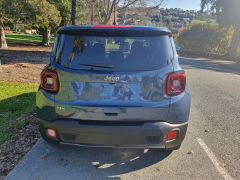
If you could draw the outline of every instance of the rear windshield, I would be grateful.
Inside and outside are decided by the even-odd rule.
[[[71,35],[59,34],[56,39],[53,50],[53,55],[56,62],[64,67],[74,69],[81,69],[88,70],[92,69],[97,70],[125,71],[139,71],[154,70],[159,69],[167,65],[167,64],[172,57],[173,56],[173,52],[171,44],[170,37],[166,35],[158,36],[136,37],[115,37],[87,36]]]

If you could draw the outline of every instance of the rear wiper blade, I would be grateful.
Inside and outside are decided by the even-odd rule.
[[[98,64],[81,64],[79,65],[86,66],[94,67],[105,68],[114,68],[114,66],[112,65]]]

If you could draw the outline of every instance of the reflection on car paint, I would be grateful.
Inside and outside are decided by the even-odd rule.
[[[132,76],[120,75],[118,82],[114,83],[110,83],[102,82],[105,77],[98,76],[94,78],[99,80],[99,82],[71,82],[71,85],[74,91],[74,95],[78,100],[89,101],[97,100],[110,101],[139,101],[139,99],[142,101],[159,101],[164,98],[164,80],[157,75],[151,76],[146,75],[137,77],[136,76]]]

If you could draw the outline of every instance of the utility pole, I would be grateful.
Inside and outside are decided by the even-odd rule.
[[[72,5],[71,18],[72,25],[76,25],[76,0],[72,0]]]
[[[90,0],[92,1],[90,2],[91,4],[90,5],[90,9],[91,13],[90,11],[91,17],[90,22],[91,20],[90,24],[93,25],[94,17],[94,0]]]

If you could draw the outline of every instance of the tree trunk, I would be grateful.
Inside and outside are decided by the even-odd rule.
[[[51,30],[49,29],[45,29],[47,30],[44,30],[43,34],[42,38],[43,36],[42,43],[45,47],[46,46],[50,46],[50,44]]]
[[[76,0],[72,0],[72,6],[71,17],[72,25],[76,25]]]
[[[234,32],[231,42],[228,53],[228,57],[233,60],[237,60],[238,56],[237,58],[237,51],[239,46],[240,40],[240,29],[237,27],[235,27],[234,30]]]
[[[7,43],[5,37],[5,35],[3,23],[3,19],[4,18],[0,17],[0,48],[8,48]]]

